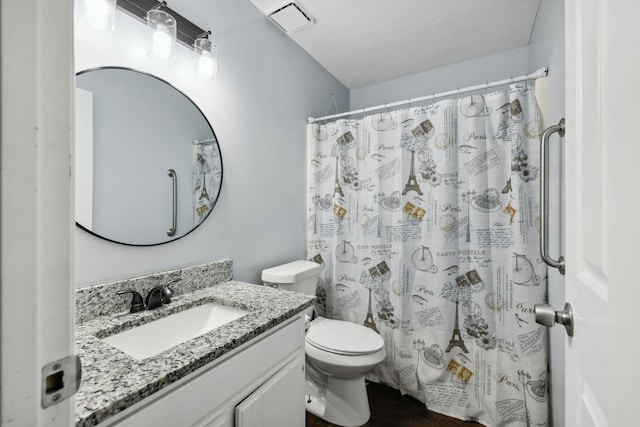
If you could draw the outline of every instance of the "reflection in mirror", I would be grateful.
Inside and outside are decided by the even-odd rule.
[[[217,139],[208,121],[200,110],[188,97],[165,81],[147,74],[119,67],[107,67],[78,72],[76,85],[76,222],[82,228],[99,237],[119,243],[144,246],[165,243],[186,235],[207,218],[216,203],[222,183],[222,159]]]

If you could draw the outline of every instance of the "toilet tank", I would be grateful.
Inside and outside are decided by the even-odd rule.
[[[312,261],[300,260],[263,270],[261,277],[265,285],[277,287],[281,289],[294,291],[315,296],[318,277],[323,266]]]

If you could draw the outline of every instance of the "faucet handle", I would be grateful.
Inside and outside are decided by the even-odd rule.
[[[138,292],[133,289],[118,291],[116,295],[121,295],[131,293],[132,295],[131,307],[129,313],[136,313],[145,310],[146,306],[143,298]]]
[[[163,293],[162,286],[154,286],[149,292],[146,297],[146,304],[148,311],[162,306],[163,304],[163,299],[162,297]]]
[[[162,302],[163,304],[167,304],[171,302],[171,300],[173,293],[172,289],[168,286],[170,285],[177,282],[182,280],[178,278],[170,281],[161,287],[162,291]]]

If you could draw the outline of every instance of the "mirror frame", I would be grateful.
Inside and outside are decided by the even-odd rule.
[[[114,240],[96,233],[80,224],[76,219],[75,225],[82,230],[98,238],[117,244],[135,247],[149,247],[162,245],[176,241],[188,235],[201,226],[210,216],[219,200],[222,190],[224,175],[224,171],[222,153],[218,138],[209,120],[202,110],[199,105],[194,102],[192,98],[188,96],[174,85],[163,79],[150,73],[138,70],[130,67],[118,66],[100,66],[79,71],[75,73],[74,80],[74,88],[78,88],[76,83],[78,76],[94,71],[110,69],[131,71],[139,74],[153,78],[167,85],[189,100],[201,115],[210,129],[216,141],[220,158],[220,186],[213,204],[206,217],[197,225],[187,232],[173,239],[157,243],[145,244],[127,243]],[[74,146],[76,141],[74,136]]]

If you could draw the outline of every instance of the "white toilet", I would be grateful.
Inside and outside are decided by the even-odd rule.
[[[347,427],[362,426],[370,419],[370,411],[364,377],[365,373],[383,360],[386,356],[383,339],[371,329],[355,323],[318,317],[310,322],[305,341],[306,365],[306,382],[305,399],[307,411],[331,423]],[[265,285],[274,286],[282,289],[315,295],[318,277],[322,266],[314,262],[301,260],[267,269],[262,272],[262,279]],[[305,312],[310,316],[313,312],[312,308]]]

